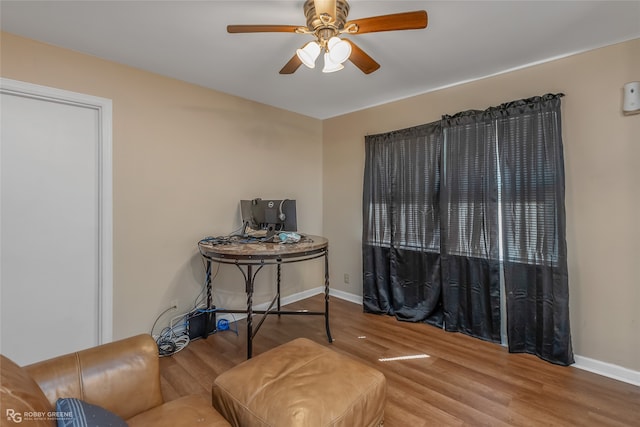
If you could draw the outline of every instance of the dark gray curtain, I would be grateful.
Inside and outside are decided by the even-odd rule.
[[[469,335],[494,342],[500,342],[500,280],[498,214],[498,172],[496,150],[496,127],[490,113],[470,111],[443,117],[442,124],[444,140],[443,154],[444,158],[441,199],[442,238],[441,257],[443,288],[444,322],[446,330],[463,332]]]
[[[507,331],[510,352],[529,352],[551,362],[566,365],[573,363],[569,323],[564,200],[564,171],[559,94],[520,100],[482,111],[470,111],[443,117],[441,121],[404,130],[366,137],[366,155],[363,200],[363,289],[364,311],[391,314],[402,320],[425,322],[494,342],[500,342],[500,284],[502,271],[506,293]]]
[[[404,320],[442,325],[441,285],[439,256],[440,236],[439,195],[441,135],[439,122],[394,132],[366,137],[366,158],[363,200],[363,258],[364,264],[363,287],[364,310],[368,312],[390,314]]]
[[[505,284],[507,300],[507,330],[510,351],[532,353],[550,362],[567,365],[574,362],[570,334],[565,214],[564,205],[564,163],[561,124],[561,95],[547,95],[501,105],[493,112],[497,120],[501,181],[501,204]]]

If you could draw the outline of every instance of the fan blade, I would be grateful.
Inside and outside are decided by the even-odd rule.
[[[316,14],[318,17],[324,13],[328,14],[330,16],[334,19],[336,19],[336,0],[315,0],[314,3]]]
[[[299,26],[283,25],[228,25],[227,28],[228,33],[245,33],[268,32],[296,32],[296,29],[300,28]]]
[[[298,58],[297,54],[294,54],[292,58],[285,65],[280,71],[279,73],[282,74],[292,74],[302,65],[302,61]]]
[[[354,43],[350,40],[346,39],[342,39],[347,41],[351,46],[352,50],[349,59],[353,64],[366,74],[370,74],[380,68],[380,64],[379,64],[372,58]]]
[[[365,18],[356,20],[345,23],[344,27],[348,29],[348,25],[357,24],[358,30],[350,34],[359,34],[376,32],[402,30],[419,29],[426,28],[428,21],[427,12],[423,10],[421,11],[408,12]]]

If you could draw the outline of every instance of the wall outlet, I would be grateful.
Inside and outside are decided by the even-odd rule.
[[[350,280],[350,277],[348,273],[345,273],[344,276],[344,282],[345,284],[349,284]]]

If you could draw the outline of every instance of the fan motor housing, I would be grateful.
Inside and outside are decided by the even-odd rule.
[[[316,13],[315,2],[314,0],[306,0],[304,7],[304,13],[307,20],[307,26],[309,30],[315,33],[319,30],[326,29],[333,29],[335,34],[336,33],[343,29],[349,12],[350,7],[346,0],[336,0],[336,14],[335,19],[328,20],[324,20]]]

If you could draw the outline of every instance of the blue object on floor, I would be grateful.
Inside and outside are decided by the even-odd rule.
[[[221,331],[225,330],[229,330],[229,324],[228,320],[224,319],[219,319],[217,323],[217,329]]]

